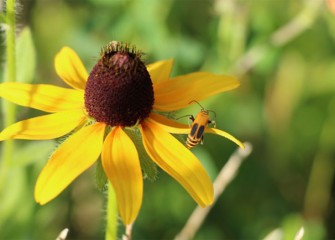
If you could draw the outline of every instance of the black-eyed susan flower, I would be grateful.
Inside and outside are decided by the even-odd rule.
[[[48,112],[49,114],[18,122],[4,129],[0,134],[0,141],[7,139],[52,139],[73,132],[54,152],[38,177],[35,188],[35,200],[42,205],[49,202],[62,192],[77,176],[94,164],[101,154],[103,168],[115,191],[121,218],[126,225],[132,223],[138,214],[142,202],[143,186],[143,178],[137,148],[124,129],[137,128],[141,133],[143,145],[147,153],[156,164],[179,182],[199,205],[206,206],[213,202],[213,185],[201,162],[183,145],[170,134],[188,134],[190,130],[189,126],[174,121],[158,113],[175,111],[187,107],[189,102],[193,100],[199,101],[215,94],[235,88],[240,84],[235,78],[203,72],[194,73],[173,78],[169,77],[172,66],[172,60],[162,61],[146,66],[141,59],[141,53],[121,43],[112,42],[104,48],[98,62],[89,75],[80,59],[72,49],[65,47],[55,56],[55,69],[60,78],[73,89],[41,84],[5,83],[0,84],[0,97],[20,105]],[[207,128],[206,132],[221,135],[231,140],[240,146],[244,146],[237,139],[225,132],[215,128]]]

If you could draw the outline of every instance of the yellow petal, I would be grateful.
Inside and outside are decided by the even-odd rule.
[[[169,80],[170,75],[173,63],[173,59],[168,59],[170,60],[165,60],[156,62],[147,66],[147,69],[150,75],[152,82],[155,84]]]
[[[55,68],[57,73],[62,80],[72,87],[78,89],[84,90],[88,76],[88,74],[82,62],[78,56],[71,48],[67,47],[63,47],[60,52],[56,55],[55,60]]]
[[[233,77],[218,75],[213,74],[204,72],[198,72],[190,74],[177,77],[168,81],[158,83],[154,85],[155,101],[154,105],[154,109],[160,111],[174,111],[188,106],[189,102],[193,100],[200,101],[210,96],[226,91],[233,89],[239,86],[239,81]]]
[[[147,121],[153,122],[158,125],[162,128],[167,132],[177,134],[189,134],[190,130],[190,126],[174,121],[163,116],[158,114],[151,113]]]
[[[35,201],[41,204],[44,204],[52,200],[58,195],[79,175],[91,166],[93,165],[101,152],[105,126],[104,124],[93,124],[83,128],[69,138],[62,144],[59,147],[52,155],[40,174],[35,185]]]
[[[71,110],[76,109],[82,109],[84,106],[84,93],[80,91],[58,87],[50,85],[38,84],[34,85],[30,84],[18,83],[2,83],[0,86],[0,97],[17,104],[23,106],[29,107],[41,110],[47,112],[55,112]]]
[[[37,139],[35,140],[50,139],[57,138],[64,135],[68,133],[83,122],[86,118],[82,111],[71,111],[55,113],[33,118],[21,121],[11,125],[3,130],[0,134],[0,141],[7,139]]]
[[[244,146],[242,142],[241,142],[237,139],[228,133],[224,131],[214,128],[206,128],[205,131],[206,133],[210,133],[219,135],[228,139],[235,143],[242,148],[244,148]]]
[[[151,122],[145,122],[139,126],[142,133],[143,143],[147,152],[156,164],[179,182],[200,206],[205,207],[213,202],[213,186],[209,177],[206,171],[203,167],[198,159],[181,143],[155,123]]]
[[[127,135],[120,127],[115,127],[107,136],[104,143],[102,155],[102,161],[104,169],[115,191],[120,214],[124,224],[131,224],[136,219],[142,203],[143,185],[143,179],[138,154],[135,146],[131,139]]]

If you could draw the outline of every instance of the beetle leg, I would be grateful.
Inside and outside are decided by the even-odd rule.
[[[188,123],[190,128],[193,122],[195,121],[195,119],[193,115],[190,115],[189,120],[193,121],[192,122],[191,124],[189,121]]]
[[[208,124],[213,124],[213,127],[216,128],[216,122],[214,120],[210,120],[209,119]]]
[[[202,135],[200,143],[201,143],[202,146],[204,143],[204,136]]]

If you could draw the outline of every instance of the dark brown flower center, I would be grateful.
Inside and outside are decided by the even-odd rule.
[[[117,42],[111,42],[104,49],[98,62],[93,68],[88,78],[85,91],[85,106],[89,115],[99,122],[103,122],[111,126],[132,126],[139,122],[148,116],[152,109],[154,101],[154,93],[151,79],[145,65],[141,60],[141,53],[125,44]]]

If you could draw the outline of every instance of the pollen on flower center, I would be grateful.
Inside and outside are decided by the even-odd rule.
[[[145,65],[141,59],[141,53],[129,48],[128,44],[124,44],[119,42],[111,42],[103,50],[100,58],[98,62],[93,68],[88,78],[85,90],[85,106],[89,115],[99,122],[103,122],[111,126],[132,126],[148,116],[152,109],[154,101],[154,96],[152,82]]]

